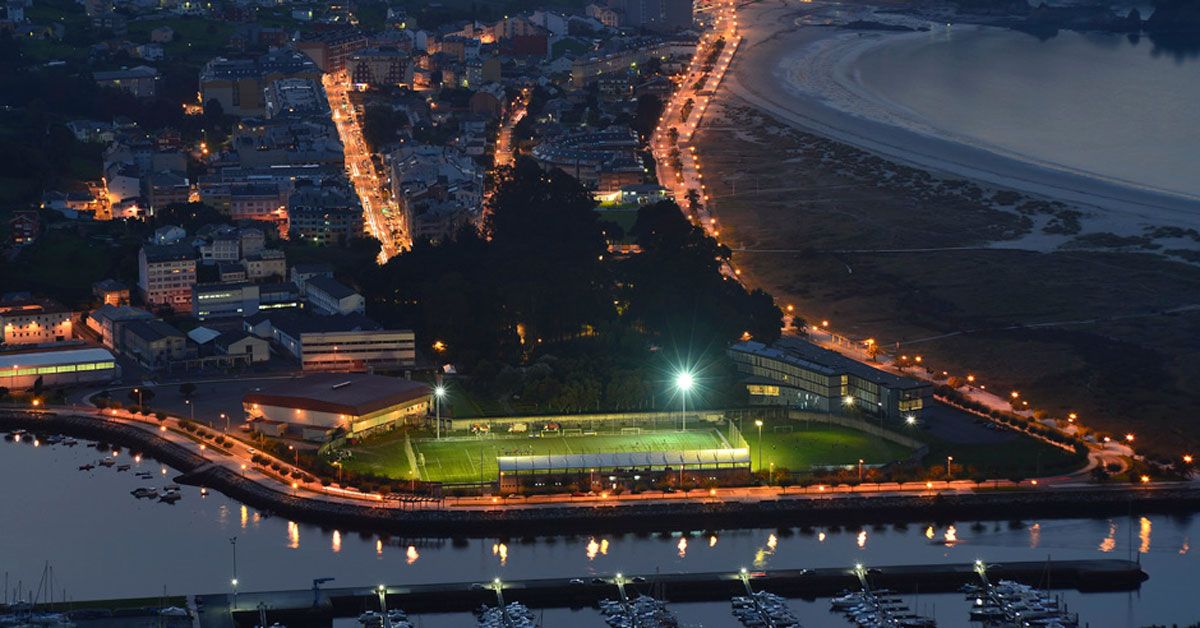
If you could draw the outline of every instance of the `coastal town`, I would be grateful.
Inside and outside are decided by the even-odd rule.
[[[7,171],[0,285],[0,426],[10,444],[65,449],[94,442],[76,466],[87,477],[127,473],[138,507],[223,496],[259,511],[329,528],[425,536],[638,529],[649,522],[703,530],[908,517],[973,519],[1193,511],[1197,501],[1194,430],[1098,407],[1076,384],[1051,387],[1037,364],[1022,378],[1020,348],[983,320],[941,305],[947,315],[979,329],[937,329],[930,294],[912,286],[894,308],[904,323],[877,319],[856,284],[879,255],[958,251],[950,235],[930,249],[888,245],[892,212],[910,193],[926,204],[905,217],[950,207],[994,241],[1030,239],[1031,223],[1051,237],[1087,234],[1092,217],[1059,202],[862,157],[860,144],[826,145],[762,117],[790,118],[753,64],[782,64],[788,49],[775,43],[828,8],[713,0],[599,0],[579,3],[245,2],[10,0],[0,36],[7,78],[30,95],[0,112],[5,147],[27,157]],[[947,572],[844,570],[822,574],[743,572],[677,581],[700,599],[733,599],[733,617],[746,626],[795,626],[784,591],[828,597],[849,586],[832,608],[860,626],[933,625],[884,587],[962,588],[1000,626],[1034,610],[1050,625],[1079,625],[1079,617],[1030,586],[991,580],[979,561]],[[415,626],[388,602],[445,613],[470,600],[480,626],[536,625],[530,601],[587,599],[614,625],[676,625],[662,599],[624,591],[633,580],[618,575],[515,587],[531,594],[506,602],[502,582],[449,589],[313,591],[313,606],[362,609],[361,625]],[[188,601],[179,626],[269,625],[268,606],[302,626],[305,591],[240,599],[235,536],[232,577],[207,611]],[[879,228],[861,237],[859,218],[755,220],[783,206],[812,210],[819,194],[844,186],[863,209],[878,201]],[[1156,295],[1152,312],[999,327],[1008,336],[1136,319],[1190,316],[1194,305]],[[838,28],[875,32],[922,32],[943,7],[884,13],[867,6]],[[1141,33],[1142,17],[1064,13],[1021,15],[1043,27]],[[1139,566],[1081,563],[1050,566],[1082,591],[1103,571],[1114,589],[1142,582]],[[1014,563],[993,568],[1005,578],[1026,578],[1038,568]],[[1153,238],[1200,241],[1193,231],[1159,227]],[[928,343],[961,337],[980,343],[967,352]],[[1188,244],[1149,263],[1186,262]],[[1160,17],[1145,20],[1147,33],[1165,33]],[[806,284],[816,272],[848,277]],[[779,166],[804,160],[802,175]]]

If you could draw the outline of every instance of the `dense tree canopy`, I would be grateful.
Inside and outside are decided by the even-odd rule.
[[[481,230],[468,226],[451,240],[435,245],[417,241],[412,250],[359,277],[373,316],[388,325],[414,327],[427,353],[440,340],[438,358],[474,374],[477,385],[498,398],[518,400],[527,408],[554,411],[644,408],[662,396],[676,368],[711,363],[715,378],[731,378],[723,357],[726,346],[746,333],[769,342],[778,337],[782,314],[762,291],[749,292],[721,272],[731,253],[685,219],[677,204],[667,202],[641,209],[633,233],[644,252],[621,259],[608,254],[604,223],[599,222],[590,193],[573,178],[559,170],[545,172],[532,162],[523,159],[499,172]]]

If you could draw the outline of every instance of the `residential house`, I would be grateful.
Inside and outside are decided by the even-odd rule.
[[[121,306],[130,304],[130,289],[128,285],[123,282],[113,279],[105,279],[92,284],[92,292],[94,296],[101,305]]]
[[[34,242],[40,234],[40,218],[36,210],[15,210],[12,217],[9,221],[10,241],[15,246],[21,246]]]
[[[251,281],[264,281],[283,280],[287,275],[285,254],[281,250],[271,249],[265,249],[243,257],[243,263],[246,269],[246,278]]]
[[[269,341],[241,331],[229,331],[221,334],[212,341],[215,349],[220,353],[227,355],[240,355],[247,354],[251,356],[250,363],[267,362],[270,358]]]

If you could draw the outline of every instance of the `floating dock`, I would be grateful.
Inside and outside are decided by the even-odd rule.
[[[333,617],[356,617],[365,610],[378,610],[378,592],[375,586],[310,590],[238,593],[235,612],[230,616],[230,594],[196,595],[201,628],[253,627],[258,621],[260,604],[268,610],[269,618],[295,628],[303,626],[329,626]],[[1072,589],[1091,592],[1136,590],[1147,577],[1136,562],[1121,560],[1076,560],[1002,563],[987,567],[991,577],[1013,580],[1048,589]],[[532,608],[593,607],[601,600],[618,595],[617,577],[606,577],[601,583],[590,578],[561,577],[544,579],[504,581],[500,583],[505,601],[517,601]],[[672,602],[726,601],[747,591],[740,571],[724,572],[677,574],[621,574],[624,585]],[[474,582],[386,586],[387,608],[403,608],[408,613],[466,612],[497,601],[496,582]],[[833,596],[845,590],[858,590],[860,583],[854,567],[757,571],[747,572],[754,589],[794,598],[813,598]],[[872,585],[905,594],[918,590],[922,593],[954,592],[965,584],[979,582],[974,563],[956,564],[864,567]]]

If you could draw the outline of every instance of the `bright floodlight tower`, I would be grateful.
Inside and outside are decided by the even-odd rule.
[[[686,409],[687,393],[691,390],[695,383],[694,375],[689,371],[685,369],[676,374],[675,381],[675,386],[680,393],[682,402],[681,425],[681,431],[686,431]]]
[[[436,430],[436,439],[440,440],[441,423],[440,414],[440,408],[442,401],[446,394],[446,387],[440,383],[433,389],[434,395]]]

